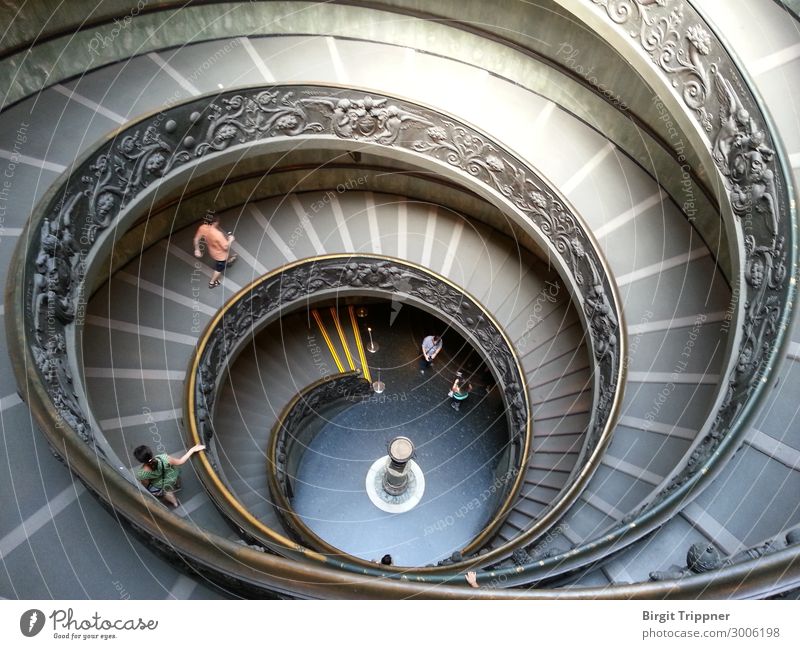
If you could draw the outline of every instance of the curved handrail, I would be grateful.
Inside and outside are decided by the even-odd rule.
[[[535,575],[541,579],[573,570],[623,548],[660,526],[717,476],[727,459],[736,451],[749,423],[766,397],[767,376],[782,359],[786,348],[797,281],[797,216],[790,177],[780,141],[772,137],[774,129],[752,82],[710,27],[693,6],[668,0],[656,3],[643,0],[585,0],[614,25],[623,28],[626,43],[633,37],[650,63],[676,93],[698,125],[720,175],[734,218],[732,239],[743,241],[742,287],[734,327],[741,324],[741,342],[722,373],[720,407],[706,423],[684,466],[675,471],[654,497],[602,535],[583,546],[583,552],[567,552],[523,565],[513,583],[529,583]]]
[[[297,428],[310,418],[319,418],[318,407],[330,405],[357,396],[369,395],[372,390],[371,385],[359,370],[322,377],[296,394],[281,412],[270,434],[266,466],[269,487],[274,507],[286,527],[297,535],[299,540],[304,540],[317,550],[331,554],[342,553],[315,534],[294,511],[290,501],[287,468],[288,461],[293,449],[289,441],[295,439]]]
[[[776,327],[777,331],[781,332],[785,330],[786,320],[786,313],[784,309],[781,313],[777,319],[779,321]],[[62,417],[65,413],[71,416],[75,414],[75,413],[70,414],[70,410],[60,410]],[[767,363],[774,358],[774,354],[770,354],[766,359]],[[696,465],[693,468],[699,470],[702,468]],[[736,409],[736,414],[738,415],[741,409]],[[725,407],[730,407],[732,403],[728,403]],[[759,390],[755,390],[752,392],[762,392]],[[740,404],[734,404],[734,408],[737,405],[742,405]],[[748,397],[752,396],[751,394],[747,394]],[[774,267],[770,269],[770,270],[774,270]],[[783,264],[784,268],[785,270],[785,264]],[[714,456],[712,453],[712,460]],[[763,253],[758,253],[763,255]],[[760,270],[763,271],[763,268]],[[80,422],[77,423],[80,424]]]
[[[58,342],[73,321],[83,294],[85,269],[111,240],[140,193],[146,195],[150,186],[175,179],[180,169],[191,161],[247,143],[273,138],[282,142],[304,134],[312,138],[327,130],[335,140],[351,140],[359,144],[402,151],[447,168],[461,182],[479,188],[484,196],[502,207],[539,240],[568,273],[574,297],[591,334],[590,340],[596,367],[593,417],[588,438],[596,445],[589,461],[595,463],[611,435],[624,369],[619,359],[624,347],[619,298],[592,237],[561,196],[521,160],[474,128],[433,110],[406,101],[339,88],[314,86],[290,86],[223,93],[211,105],[208,98],[200,98],[162,112],[148,123],[123,129],[93,153],[87,153],[66,179],[62,191],[51,193],[26,227],[16,258],[23,282],[10,287],[12,309],[25,305],[22,319],[7,318],[8,329],[17,339],[19,324],[31,334],[14,367],[30,363],[36,381],[44,380],[56,411],[52,428],[74,431],[88,440],[93,435],[67,370],[66,345]],[[202,128],[203,115],[209,124]],[[589,479],[586,472],[577,479]],[[530,532],[542,531],[537,525]]]
[[[706,423],[684,466],[675,471],[659,493],[595,541],[588,543],[581,559],[572,552],[534,562],[521,570],[520,584],[534,575],[548,576],[581,566],[613,550],[618,550],[655,529],[711,481],[735,450],[765,395],[766,377],[780,360],[788,340],[787,336],[797,284],[790,269],[797,273],[797,216],[784,157],[780,152],[780,142],[773,139],[771,124],[753,85],[716,36],[703,28],[704,19],[694,8],[668,0],[656,4],[642,0],[587,0],[614,25],[624,26],[626,43],[632,36],[670,88],[675,88],[705,137],[737,221],[733,224],[734,240],[743,240],[742,294],[735,324],[741,324],[741,344],[722,373],[723,397],[714,418]],[[714,53],[719,62],[708,63]],[[685,21],[684,11],[692,17]]]
[[[767,591],[785,590],[799,586],[800,546],[794,546],[768,556],[740,563],[718,571],[677,580],[617,586],[610,588],[503,590],[488,587],[476,589],[464,587],[462,577],[453,577],[450,582],[433,587],[412,575],[406,579],[385,579],[390,574],[376,570],[355,574],[342,572],[334,561],[317,564],[296,561],[258,551],[212,533],[199,534],[194,524],[175,515],[136,489],[112,467],[97,460],[87,445],[74,434],[55,440],[57,451],[69,460],[71,470],[83,480],[99,499],[111,506],[142,540],[158,552],[168,556],[177,550],[188,567],[237,592],[255,595],[276,592],[311,598],[328,597],[347,598],[536,599],[638,599],[712,597],[757,597]],[[26,396],[32,412],[40,425],[47,423],[49,397],[40,383],[32,382]],[[102,481],[96,483],[89,479],[98,473]]]
[[[210,442],[213,436],[213,411],[225,367],[230,366],[239,351],[262,328],[297,305],[307,306],[310,300],[331,295],[371,295],[402,300],[441,316],[480,353],[492,370],[504,401],[511,445],[521,452],[511,459],[515,476],[495,513],[478,536],[484,538],[500,526],[516,498],[530,454],[532,432],[528,392],[524,373],[511,343],[500,326],[477,300],[445,278],[416,264],[382,255],[359,255],[344,253],[314,257],[287,264],[254,280],[231,297],[210,321],[198,340],[186,374],[184,418],[191,444]],[[254,518],[222,481],[208,453],[200,456],[201,480],[220,509],[251,537],[264,540],[265,545],[280,553],[284,547],[295,553],[303,548]],[[312,533],[308,535],[320,549],[336,556],[342,565],[352,564],[359,571],[370,563],[335,549]],[[294,404],[304,395],[304,391],[293,399]]]

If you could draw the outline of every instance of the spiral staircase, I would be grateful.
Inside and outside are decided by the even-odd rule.
[[[800,334],[792,324],[796,278],[796,183],[800,160],[800,127],[794,107],[800,100],[800,25],[793,2],[734,0],[722,11],[709,0],[543,0],[533,3],[414,3],[390,0],[370,3],[163,3],[141,12],[125,2],[101,2],[88,17],[47,1],[25,4],[20,15],[53,14],[39,35],[17,16],[5,36],[0,145],[0,246],[6,277],[0,404],[3,439],[0,596],[7,598],[431,597],[440,598],[795,598],[800,586],[800,426],[796,421]],[[217,334],[228,336],[236,305],[267,277],[287,276],[301,262],[350,256],[429,273],[491,315],[513,353],[520,381],[496,374],[508,411],[525,406],[527,430],[514,480],[484,531],[435,565],[382,567],[304,537],[288,525],[269,487],[268,444],[294,398],[319,378],[319,358],[309,345],[311,319],[293,302],[279,320],[251,322],[263,337],[229,355],[206,393],[204,355]],[[131,449],[142,442],[172,451],[204,441],[210,449],[185,467],[180,508],[168,511],[133,480]],[[210,266],[191,255],[195,224],[208,210],[220,215],[238,257],[218,288],[207,288]],[[199,393],[217,395],[207,419],[199,411]],[[371,357],[354,355],[352,369],[368,375]],[[463,574],[477,569],[480,589],[468,588]],[[445,305],[433,299],[428,306],[446,320]],[[686,556],[704,548],[707,562]]]

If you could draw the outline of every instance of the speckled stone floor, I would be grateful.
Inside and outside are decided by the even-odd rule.
[[[503,405],[497,390],[485,393],[486,374],[481,372],[477,355],[469,349],[462,338],[430,315],[406,306],[389,326],[389,309],[371,305],[369,316],[360,324],[371,327],[380,349],[368,359],[374,378],[379,374],[386,387],[385,392],[351,404],[332,415],[303,456],[298,470],[293,507],[317,535],[344,551],[366,559],[377,559],[389,552],[397,565],[425,565],[449,556],[477,534],[493,514],[499,494],[492,486],[498,473],[503,474],[508,435]],[[392,515],[377,509],[365,492],[365,476],[372,462],[386,454],[389,441],[400,434],[408,437],[416,444],[416,460],[425,475],[426,487],[422,500],[412,511]],[[447,394],[458,368],[473,372],[473,392],[458,412],[452,409]],[[432,368],[420,374],[420,343],[425,334],[443,331],[444,348]]]

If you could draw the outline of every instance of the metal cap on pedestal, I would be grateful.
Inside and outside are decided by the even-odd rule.
[[[414,454],[414,446],[412,442],[409,438],[400,436],[394,439],[389,443],[388,451],[389,459],[383,479],[383,489],[394,497],[403,494],[408,486],[409,477],[406,469],[409,462]]]
[[[405,464],[414,456],[414,446],[412,441],[406,437],[401,436],[393,439],[389,444],[388,449],[388,453],[391,459],[399,464]]]

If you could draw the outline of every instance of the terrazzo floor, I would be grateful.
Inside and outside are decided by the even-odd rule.
[[[372,305],[361,327],[371,326],[380,349],[368,358],[374,380],[379,372],[386,391],[354,402],[333,413],[306,450],[298,469],[293,502],[295,510],[316,534],[341,550],[366,559],[376,559],[390,553],[396,565],[428,565],[449,556],[472,539],[490,519],[500,494],[492,488],[497,472],[501,473],[508,436],[504,408],[498,390],[485,391],[486,375],[478,371],[473,376],[473,392],[457,413],[451,406],[447,394],[458,369],[480,370],[479,361],[460,336],[430,315],[406,305],[389,327],[389,309]],[[415,442],[417,462],[425,475],[426,486],[422,500],[413,510],[400,514],[384,513],[371,502],[365,490],[365,476],[371,464],[387,452],[388,441],[402,434]],[[443,332],[444,347],[433,367],[421,375],[419,360],[421,340],[427,333]]]

